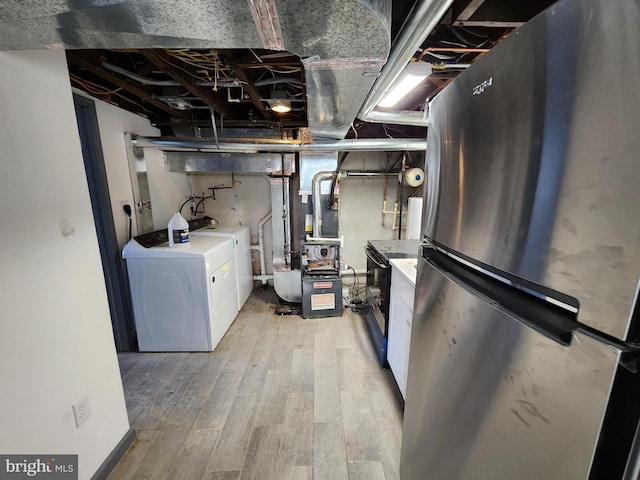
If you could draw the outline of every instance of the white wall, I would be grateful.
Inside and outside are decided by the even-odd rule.
[[[358,271],[366,270],[366,259],[364,248],[368,240],[385,240],[398,238],[398,230],[392,230],[394,216],[390,214],[383,214],[383,208],[385,184],[385,177],[348,177],[340,181],[339,229],[344,237],[344,244],[341,255],[343,261],[352,266]],[[360,171],[386,171],[386,152],[351,152],[343,164],[343,170]],[[386,211],[393,211],[399,185],[396,175],[390,175],[388,181]],[[422,195],[422,189],[406,188],[403,195]],[[399,154],[394,152],[391,157],[391,165],[395,162]],[[398,171],[400,166],[396,166],[394,170]],[[406,212],[406,204],[402,209]],[[396,226],[400,223],[396,220]]]
[[[158,136],[161,132],[152,126],[147,119],[121,109],[115,106],[89,96],[78,90],[74,92],[92,99],[95,103],[101,140],[118,243],[122,248],[127,240],[128,218],[121,207],[125,204],[134,205],[124,133],[130,133],[146,136]],[[168,221],[190,193],[186,175],[167,172],[164,167],[164,154],[159,150],[150,148],[144,150],[144,157],[147,168],[153,215],[154,226],[156,230],[166,228]],[[132,237],[137,235],[134,216]]]
[[[233,189],[216,189],[216,200],[209,199],[205,201],[205,210],[204,214],[216,220],[223,225],[246,225],[250,226],[253,245],[258,243],[257,224],[271,209],[271,191],[268,179],[262,175],[234,175],[236,183]],[[193,193],[197,196],[209,196],[212,192],[207,188],[219,186],[232,186],[232,174],[199,174],[189,176],[193,186]],[[265,260],[267,273],[272,273],[272,237],[271,220],[265,224]],[[258,255],[254,252],[254,272],[259,274],[259,262]],[[183,210],[183,217],[190,219],[188,204]]]
[[[366,270],[366,259],[364,247],[369,239],[382,240],[398,238],[398,230],[392,230],[393,222],[393,214],[383,214],[385,177],[348,177],[340,181],[339,225],[340,231],[344,238],[344,244],[341,254],[342,260],[359,271]],[[257,243],[257,222],[271,209],[270,188],[268,180],[260,175],[234,175],[238,182],[234,189],[216,190],[216,200],[207,200],[205,214],[217,220],[222,224],[235,225],[250,225],[253,242]],[[356,171],[385,171],[387,163],[386,152],[351,152],[345,161],[342,169]],[[190,176],[195,195],[210,195],[208,188],[218,185],[231,185],[231,174],[199,174]],[[387,203],[387,211],[393,211],[399,184],[396,175],[391,175],[388,180]],[[265,234],[267,270],[271,273],[271,253],[272,247],[271,226],[269,221]],[[422,195],[422,188],[414,189],[407,188],[405,195]],[[390,165],[395,162],[399,154],[394,152],[390,159]],[[182,214],[188,219],[189,209],[186,205]],[[420,162],[419,157],[415,154],[416,162]],[[395,171],[400,168],[396,164]]]
[[[79,453],[79,478],[89,479],[129,429],[124,397],[113,337],[101,263],[85,176],[64,52],[60,51],[0,52],[0,218],[2,225],[0,243],[0,380],[2,384],[0,399],[0,452],[30,454]],[[75,425],[71,407],[86,394],[89,398],[93,415],[78,430]]]

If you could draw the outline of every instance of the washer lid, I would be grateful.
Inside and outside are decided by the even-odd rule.
[[[197,230],[198,234],[210,236],[218,236],[237,237],[249,230],[250,226],[234,225],[208,225]]]
[[[185,244],[169,247],[168,242],[156,247],[145,248],[132,238],[125,246],[122,253],[123,258],[127,259],[138,258],[161,258],[165,259],[174,258],[203,258],[213,253],[219,248],[229,248],[229,244],[233,244],[231,238],[225,237],[221,237],[205,236],[191,233],[189,242]]]

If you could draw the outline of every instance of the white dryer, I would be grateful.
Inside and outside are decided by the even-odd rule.
[[[128,242],[123,251],[123,256],[126,260],[134,312],[135,323],[140,351],[213,351],[238,314],[234,242],[229,238],[205,236],[192,233],[187,244],[170,248],[167,243],[146,249],[134,239]]]
[[[249,226],[235,226],[213,225],[208,225],[195,231],[197,234],[211,236],[232,238],[234,242],[237,279],[238,307],[240,310],[253,290],[254,286],[250,230]]]

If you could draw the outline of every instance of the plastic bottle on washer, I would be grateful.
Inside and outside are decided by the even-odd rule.
[[[185,244],[189,242],[189,225],[185,218],[178,212],[176,212],[168,223],[168,228],[169,246],[172,247]]]

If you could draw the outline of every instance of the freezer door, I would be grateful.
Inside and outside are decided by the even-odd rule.
[[[550,479],[583,480],[588,478],[620,353],[614,348],[576,331],[567,346],[540,333],[504,312],[495,302],[488,303],[420,258],[415,303],[403,431],[400,474],[403,480],[486,480],[507,479],[530,480]]]
[[[636,210],[640,202],[640,134],[640,90],[637,84],[640,73],[638,58],[640,11],[638,1],[562,0],[521,28],[470,67],[435,98],[430,107],[426,175],[428,184],[424,215],[424,233],[440,245],[575,298],[580,305],[578,321],[622,340],[640,338],[640,326],[630,322],[634,314],[640,270],[640,224]],[[626,65],[623,76],[616,65]]]

